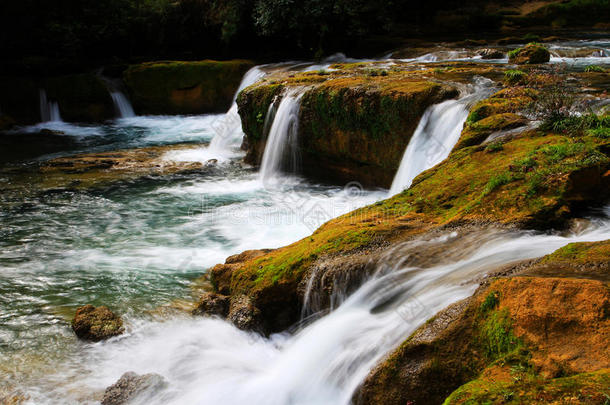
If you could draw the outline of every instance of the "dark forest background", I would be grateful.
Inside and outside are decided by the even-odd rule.
[[[501,6],[482,0],[430,0],[424,1],[402,0],[85,0],[2,0],[0,7],[0,50],[5,68],[14,65],[24,68],[54,61],[65,67],[74,64],[171,58],[191,59],[243,57],[261,59],[283,57],[320,57],[340,50],[358,56],[387,48],[402,38],[437,36],[477,37],[477,33],[496,32],[512,18],[512,25],[520,18],[510,7],[525,1],[501,2]],[[609,21],[608,0],[570,0],[546,9],[535,18],[521,21],[522,25],[539,24],[556,27],[584,24],[590,27],[594,21]]]

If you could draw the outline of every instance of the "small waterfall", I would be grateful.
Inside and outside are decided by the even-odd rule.
[[[209,149],[217,151],[223,151],[241,142],[243,135],[241,127],[241,120],[238,113],[238,108],[236,101],[238,94],[245,88],[255,83],[267,74],[258,67],[252,67],[244,76],[237,91],[235,92],[232,105],[228,112],[220,119],[214,127],[216,133],[211,142]]]
[[[459,139],[464,124],[468,116],[468,106],[491,93],[491,82],[481,77],[475,85],[475,90],[466,96],[456,100],[449,100],[429,107],[422,117],[406,149],[397,172],[392,183],[390,191],[390,196],[396,195],[411,185],[414,178],[424,171],[435,166],[446,159]]]
[[[39,93],[40,95],[40,113],[42,122],[62,122],[58,103],[55,101],[49,101],[47,97],[46,91],[44,89],[40,89]]]
[[[290,89],[284,95],[279,105],[271,126],[265,147],[260,172],[260,178],[264,181],[276,177],[279,173],[284,171],[291,172],[297,172],[300,162],[298,147],[298,132],[300,101],[303,95],[303,89],[298,89]]]
[[[112,99],[117,113],[120,118],[126,118],[135,117],[136,115],[130,102],[128,98],[120,91],[114,90],[115,91],[110,91],[110,95]]]

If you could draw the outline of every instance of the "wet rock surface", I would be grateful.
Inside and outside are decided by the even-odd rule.
[[[152,373],[149,374],[139,375],[133,372],[127,372],[121,376],[119,380],[114,384],[106,388],[101,404],[104,405],[125,405],[131,403],[146,404],[147,400],[155,396],[157,391],[167,386],[167,383],[161,375]]]
[[[80,339],[92,341],[100,341],[122,334],[124,330],[122,319],[105,306],[94,307],[93,305],[88,304],[77,309],[75,316],[72,322],[72,328],[75,333]]]

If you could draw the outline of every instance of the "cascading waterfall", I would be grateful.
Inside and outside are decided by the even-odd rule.
[[[406,149],[397,172],[391,185],[390,196],[397,194],[410,186],[414,178],[422,172],[438,164],[448,157],[451,151],[459,139],[464,124],[468,116],[468,106],[475,101],[483,98],[491,92],[491,83],[488,79],[478,78],[474,91],[470,91],[468,95],[456,100],[449,100],[429,107],[422,117]]]
[[[59,109],[59,104],[55,101],[49,101],[47,97],[46,91],[44,89],[40,89],[39,93],[41,122],[62,122],[62,120]]]
[[[181,320],[149,325],[136,330],[128,338],[112,343],[90,347],[90,368],[104,374],[105,383],[110,383],[126,370],[141,372],[157,372],[170,381],[170,388],[147,396],[147,403],[162,404],[255,404],[276,405],[349,404],[356,389],[375,365],[425,321],[447,306],[472,294],[478,285],[475,280],[482,274],[505,265],[545,255],[570,242],[606,240],[610,234],[610,220],[592,220],[592,225],[583,233],[566,236],[500,230],[460,233],[453,232],[430,240],[419,240],[417,250],[441,244],[447,247],[444,255],[428,265],[415,267],[404,262],[389,268],[383,266],[332,312],[308,325],[293,335],[276,335],[266,339],[254,334],[241,331],[221,320],[208,318],[191,321]]]
[[[277,177],[280,172],[297,172],[300,163],[298,147],[298,129],[299,121],[300,101],[303,95],[303,89],[290,89],[284,94],[275,114],[267,139],[260,169],[260,177],[263,181],[267,181]]]
[[[120,118],[128,118],[135,117],[136,115],[130,102],[128,98],[121,91],[116,90],[110,91],[110,95],[112,99],[117,113]]]
[[[238,107],[236,101],[238,94],[245,88],[255,83],[267,74],[259,67],[253,67],[245,74],[233,98],[233,102],[229,110],[217,123],[214,127],[216,133],[210,144],[210,149],[216,151],[225,151],[229,148],[238,144],[243,136],[241,125],[241,120],[238,113]]]

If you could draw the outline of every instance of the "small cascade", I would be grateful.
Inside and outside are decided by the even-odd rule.
[[[47,97],[46,91],[44,89],[40,89],[40,113],[42,122],[62,122],[58,103],[55,101],[49,101]]]
[[[466,96],[456,100],[449,100],[429,107],[422,117],[409,143],[401,161],[398,171],[394,178],[390,191],[390,196],[396,195],[410,186],[414,178],[424,171],[435,166],[446,159],[459,139],[464,124],[468,116],[468,106],[491,93],[491,82],[481,78],[475,85],[475,89]]]
[[[110,95],[113,101],[115,108],[116,112],[120,118],[128,118],[135,117],[136,115],[131,104],[129,100],[125,95],[125,94],[117,90],[113,90],[115,91],[110,91]]]
[[[241,124],[241,120],[238,113],[238,108],[236,101],[238,94],[245,88],[255,83],[267,74],[258,67],[254,67],[245,74],[237,90],[234,95],[232,105],[228,112],[213,126],[216,133],[210,144],[210,149],[217,151],[225,151],[232,146],[241,142],[243,135]]]
[[[270,129],[265,148],[261,165],[260,174],[260,178],[264,181],[269,180],[275,177],[281,172],[294,172],[298,171],[300,161],[298,147],[298,130],[300,103],[303,93],[302,89],[289,89],[284,95],[278,107]]]

